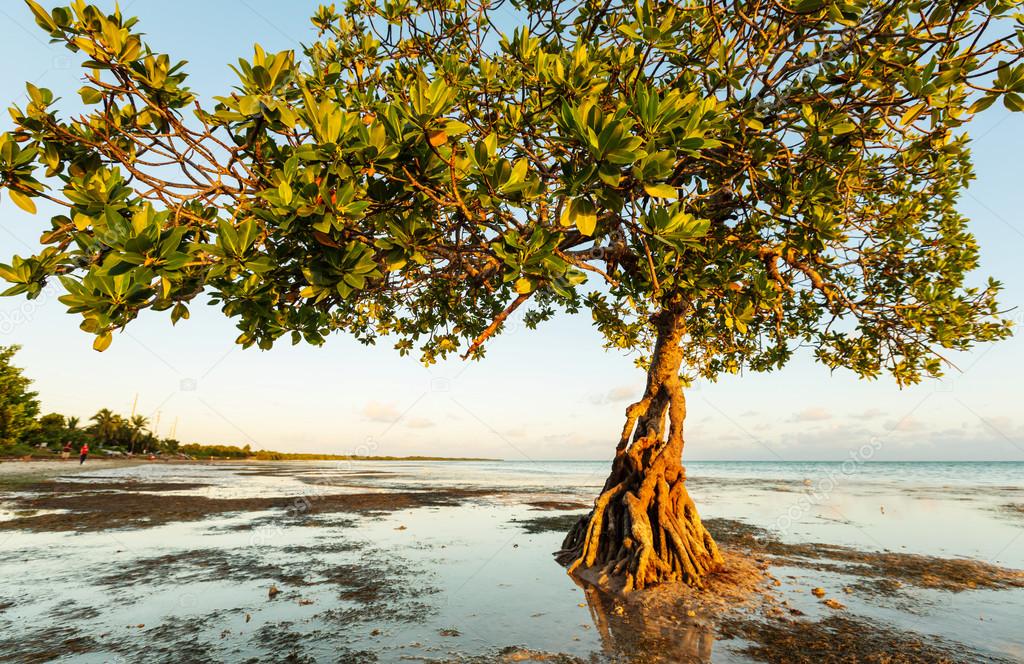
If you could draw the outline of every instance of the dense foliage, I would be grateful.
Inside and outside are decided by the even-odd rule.
[[[685,367],[702,375],[780,367],[799,346],[809,346],[824,364],[874,377],[887,369],[903,384],[940,371],[940,352],[1008,335],[995,300],[998,282],[967,284],[979,250],[955,204],[973,174],[964,123],[998,99],[1011,111],[1024,107],[1021,16],[1012,0],[767,0],[680,2],[593,0],[434,1],[356,0],[320,8],[312,20],[317,36],[301,53],[256,51],[234,67],[238,84],[213,101],[197,99],[187,86],[186,64],[149,49],[134,19],[79,1],[49,11],[27,0],[44,32],[82,57],[84,114],[67,117],[50,91],[29,85],[29,104],[11,109],[16,127],[0,138],[0,183],[12,201],[31,212],[40,198],[64,207],[41,236],[43,251],[0,267],[12,293],[35,297],[57,275],[70,313],[80,314],[99,351],[144,309],[166,310],[176,322],[203,293],[239,324],[241,345],[268,348],[282,336],[319,345],[330,331],[344,330],[367,342],[392,334],[402,352],[418,351],[426,362],[461,349],[475,357],[512,311],[525,305],[531,327],[562,309],[588,308],[610,346],[644,349],[650,341],[649,315],[668,307],[686,310]]]
[[[32,380],[24,376],[21,368],[14,366],[11,361],[19,346],[0,346],[0,446],[11,445],[22,441],[38,427],[35,418],[40,410],[36,392],[30,390]]]

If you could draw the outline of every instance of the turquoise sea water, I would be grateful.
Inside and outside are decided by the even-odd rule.
[[[685,463],[690,477],[712,478],[716,477],[779,480],[801,480],[818,477],[830,473],[848,473],[858,481],[957,484],[979,484],[992,485],[1024,483],[1024,462],[969,462],[947,461],[921,462],[857,461],[852,458],[849,462],[831,461],[801,461],[787,462],[765,461],[697,461]],[[479,469],[487,473],[495,473],[503,475],[576,477],[585,480],[608,471],[610,461],[575,460],[448,462],[449,470]]]

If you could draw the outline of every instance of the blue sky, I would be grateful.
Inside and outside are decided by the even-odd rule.
[[[195,306],[190,320],[173,329],[164,313],[146,314],[101,355],[91,350],[91,338],[78,330],[78,318],[66,314],[52,291],[37,301],[0,299],[0,344],[21,343],[20,362],[35,380],[45,409],[86,418],[102,406],[128,413],[137,394],[139,412],[159,421],[158,434],[167,435],[176,421],[176,436],[183,441],[246,443],[277,450],[375,454],[450,454],[519,459],[610,458],[626,406],[642,389],[643,377],[629,356],[604,351],[587,314],[564,316],[532,332],[517,324],[491,344],[485,362],[452,361],[426,369],[384,343],[370,349],[339,335],[322,348],[282,346],[266,353],[234,347],[235,329],[214,307]],[[964,459],[1024,460],[1024,418],[1021,407],[1024,340],[1019,336],[956,358],[960,371],[951,370],[947,378],[900,391],[890,380],[860,381],[847,371],[831,374],[804,355],[776,374],[728,377],[715,384],[700,384],[690,391],[686,459],[841,460],[870,444],[873,460]],[[227,91],[235,80],[226,64],[250,55],[254,41],[271,51],[292,48],[314,36],[308,20],[317,2],[264,0],[178,1],[135,0],[121,3],[125,13],[137,15],[154,48],[189,61],[190,84],[204,100]],[[1024,117],[994,108],[971,126],[978,178],[961,202],[983,247],[983,273],[998,277],[1006,286],[1002,301],[1007,308],[1024,305],[1024,228],[1020,160],[1024,154]],[[70,98],[81,84],[75,56],[48,41],[19,2],[5,2],[0,10],[3,101],[23,102],[25,80]],[[32,251],[51,211],[41,205],[38,219],[23,213],[4,197],[0,204],[0,260]],[[6,112],[0,128],[10,127]]]

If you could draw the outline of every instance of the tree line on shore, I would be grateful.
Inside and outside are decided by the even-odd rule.
[[[16,345],[0,346],[0,456],[47,455],[58,452],[70,444],[77,452],[85,443],[95,452],[109,452],[119,454],[136,454],[185,455],[197,458],[246,458],[255,454],[248,446],[181,444],[177,439],[160,437],[152,429],[148,417],[136,414],[125,416],[107,408],[100,409],[85,422],[79,417],[54,412],[42,414],[37,392],[31,390],[32,380],[11,361],[20,348]]]

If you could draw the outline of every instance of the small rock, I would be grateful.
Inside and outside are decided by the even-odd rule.
[[[834,599],[830,598],[823,601],[824,604],[830,608],[838,610],[845,609],[845,605]]]
[[[310,605],[314,603],[314,601],[310,599],[307,599],[303,598],[298,601],[298,604],[302,606]]]
[[[401,525],[398,527],[394,529],[398,531],[403,531],[407,529],[408,528],[404,525]]]
[[[821,597],[825,596],[826,592],[824,588],[818,587],[811,590],[812,594],[817,597]]]
[[[381,630],[376,628],[371,631],[370,635],[373,636],[378,636],[381,634]]]
[[[140,629],[145,627],[145,624],[139,624],[138,623],[137,628],[141,628]]]
[[[247,623],[251,621],[251,614],[247,613],[245,615],[245,622]]]
[[[843,592],[847,594],[851,594],[854,593],[854,589],[848,586],[843,588]]]
[[[579,603],[578,606],[582,608],[588,606],[584,603]]]
[[[696,612],[693,610],[688,610],[687,612],[687,616],[692,618],[695,617],[696,617]]]
[[[452,628],[447,628],[439,630],[439,634],[444,637],[456,637],[461,636],[461,632],[459,630]]]
[[[270,599],[272,599],[281,592],[276,586],[277,585],[272,584],[268,591],[268,595]]]

